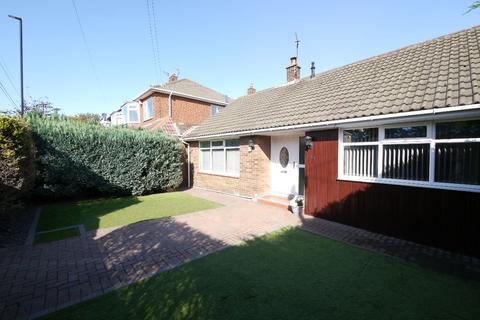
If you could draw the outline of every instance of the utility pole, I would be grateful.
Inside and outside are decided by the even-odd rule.
[[[23,74],[23,23],[22,18],[11,15],[8,16],[11,18],[19,21],[20,33],[20,79],[21,99],[21,114],[23,117],[24,113],[24,95]]]

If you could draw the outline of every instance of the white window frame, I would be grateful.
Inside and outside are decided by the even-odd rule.
[[[222,107],[220,105],[212,104],[211,105],[211,117],[213,117],[217,115],[221,110]],[[215,113],[212,111],[215,110]]]
[[[153,118],[154,110],[153,101],[152,97],[149,97],[149,98],[143,101],[143,114],[144,118],[143,121],[145,121],[149,120]],[[152,106],[151,110],[151,114],[148,116],[147,112],[148,110],[148,104],[149,100],[151,102],[151,106]]]
[[[219,140],[199,141],[199,172],[208,174],[224,176],[233,177],[237,178],[241,176],[239,171],[238,174],[232,173],[227,172],[226,168],[227,164],[227,154],[226,150],[233,149],[238,149],[240,154],[240,145],[238,146],[226,147],[226,140],[240,140],[238,139],[229,139],[225,140]],[[224,168],[222,172],[217,171],[213,171],[213,149],[218,150],[223,149],[224,164]],[[203,157],[202,150],[210,150],[210,169],[206,170],[200,167],[203,162]],[[208,142],[210,147],[201,147],[201,142]],[[222,146],[212,146],[213,142],[222,142]]]
[[[435,139],[436,133],[436,123],[478,120],[474,118],[466,119],[452,119],[433,122],[413,122],[384,125],[358,126],[339,128],[338,135],[338,180],[349,181],[395,185],[414,186],[428,188],[452,190],[475,192],[480,192],[480,185],[461,184],[453,183],[435,182],[435,147],[436,143],[453,143],[480,142],[480,138],[444,139]],[[383,146],[394,144],[430,144],[429,173],[429,177],[428,181],[422,181],[382,178],[383,174]],[[350,176],[344,174],[344,146],[353,146],[371,145],[378,145],[378,177],[368,177]],[[385,139],[385,128],[409,127],[410,126],[427,126],[427,136],[423,138]],[[356,129],[362,128],[378,128],[378,141],[372,142],[351,142],[349,143],[343,142],[343,134],[345,130]]]
[[[124,122],[128,124],[129,123],[140,123],[140,117],[138,105],[125,105],[122,109],[122,114],[124,113],[123,109],[127,110],[126,111],[126,117]],[[130,116],[130,111],[137,111],[138,121],[131,121]]]

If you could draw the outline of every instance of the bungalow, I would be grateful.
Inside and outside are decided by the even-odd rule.
[[[188,131],[192,126],[200,124],[203,121],[214,116],[226,107],[229,101],[228,96],[206,87],[188,79],[177,79],[176,74],[172,74],[169,78],[168,82],[161,85],[151,86],[134,99],[125,103],[115,112],[110,115],[112,125],[125,124],[132,127],[137,127],[162,130],[168,134],[176,137],[180,137]]]
[[[193,186],[261,200],[267,198],[279,203],[298,194],[305,194],[305,213],[382,233],[480,256],[480,240],[478,236],[480,205],[480,26],[413,45],[315,75],[313,62],[310,76],[301,79],[296,57],[292,58],[287,70],[287,84],[249,94],[231,102],[225,111],[192,130],[184,139],[190,144],[190,157]]]

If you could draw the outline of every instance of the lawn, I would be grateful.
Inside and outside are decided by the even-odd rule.
[[[211,201],[192,196],[183,192],[172,192],[145,196],[133,197],[111,198],[64,203],[60,203],[44,206],[37,227],[37,231],[44,231],[76,225],[83,224],[86,230],[92,230],[102,228],[125,225],[144,220],[153,219],[183,214],[191,212],[215,208],[221,205]]]
[[[49,319],[346,319],[480,319],[480,282],[458,278],[450,275],[439,273],[395,259],[311,234],[298,229],[289,229],[274,233],[240,246],[227,249],[160,274],[150,279],[112,292],[95,299],[76,305],[44,318]]]
[[[35,244],[49,242],[63,239],[73,237],[80,236],[80,232],[77,227],[73,227],[68,229],[58,230],[53,231],[44,233],[36,234],[34,242]]]

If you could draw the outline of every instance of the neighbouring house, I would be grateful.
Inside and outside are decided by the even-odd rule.
[[[113,112],[109,115],[110,124],[114,126],[121,125],[126,125],[132,127],[138,127],[140,124],[140,106],[138,102],[134,101],[127,101],[117,110]]]
[[[294,195],[305,194],[305,213],[377,232],[480,256],[479,220],[480,206],[480,26],[403,48],[315,75],[313,62],[310,76],[300,79],[300,68],[294,56],[287,68],[287,84],[260,91],[248,90],[249,94],[231,102],[223,112],[190,131],[185,138],[191,145],[190,157],[193,186],[281,204]]]
[[[118,110],[111,115],[111,119],[112,125],[123,124],[134,127],[162,130],[168,134],[176,137],[180,137],[193,127],[221,112],[229,102],[228,96],[206,87],[188,79],[177,79],[176,75],[172,74],[167,83],[160,85],[150,87],[132,101],[127,102]]]

